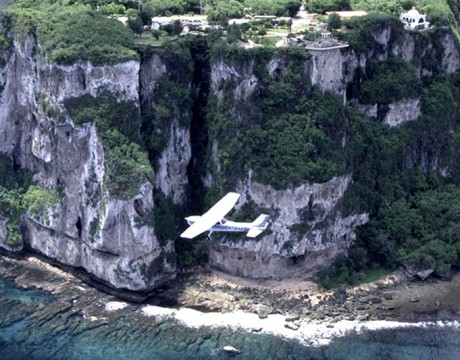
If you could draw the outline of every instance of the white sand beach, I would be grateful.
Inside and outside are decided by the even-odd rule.
[[[333,323],[325,323],[300,322],[298,330],[293,330],[285,327],[286,321],[284,315],[276,314],[271,314],[265,319],[260,319],[257,314],[249,313],[240,311],[225,313],[205,313],[195,310],[186,308],[176,309],[171,309],[148,305],[141,309],[142,315],[173,319],[184,325],[193,328],[204,327],[224,327],[247,330],[251,332],[255,331],[297,340],[305,345],[314,346],[328,345],[334,338],[345,336],[353,332],[359,333],[365,330],[371,330],[388,329],[406,327],[417,327],[426,328],[434,326],[438,327],[455,328],[460,328],[460,323],[456,321],[452,322],[421,322],[415,323],[391,321],[350,321],[344,320]]]

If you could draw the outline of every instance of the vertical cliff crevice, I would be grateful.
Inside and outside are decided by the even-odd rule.
[[[207,41],[196,41],[190,49],[194,67],[192,82],[192,96],[193,100],[192,111],[192,115],[190,127],[191,158],[187,168],[187,172],[189,188],[187,208],[193,213],[199,213],[203,212],[205,190],[206,191],[203,180],[206,175],[207,153],[209,138],[206,121],[207,111],[207,105],[210,89],[211,75],[210,58],[209,49]]]

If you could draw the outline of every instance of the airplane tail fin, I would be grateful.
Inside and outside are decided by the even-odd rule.
[[[262,214],[254,220],[251,224],[251,225],[263,230],[265,230],[267,227],[269,223],[269,215],[263,214]]]

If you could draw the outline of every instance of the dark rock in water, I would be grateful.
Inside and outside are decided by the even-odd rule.
[[[420,301],[420,299],[416,297],[412,297],[410,300],[411,303],[415,303]]]

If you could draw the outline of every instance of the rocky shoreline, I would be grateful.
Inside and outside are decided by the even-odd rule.
[[[188,326],[222,326],[237,327],[253,333],[264,332],[300,340],[307,344],[322,344],[322,340],[344,335],[361,327],[371,328],[376,326],[393,327],[425,322],[448,324],[456,327],[460,312],[460,306],[455,299],[460,289],[460,276],[456,275],[450,281],[410,282],[402,272],[392,274],[374,283],[333,291],[322,291],[313,283],[306,281],[297,281],[255,283],[208,270],[202,270],[182,275],[169,287],[162,289],[142,303],[128,303],[98,290],[71,274],[32,256],[21,259],[0,256],[0,276],[14,280],[22,288],[41,288],[56,298],[53,306],[39,305],[28,306],[26,313],[12,311],[0,319],[0,328],[13,324],[25,316],[32,314],[43,322],[65,312],[70,315],[81,314],[83,319],[79,327],[84,329],[103,328],[109,323],[127,316],[136,321],[141,328],[147,328],[152,331],[167,318],[181,322]],[[1,306],[14,308],[14,301],[10,299],[2,299]],[[58,332],[63,330],[58,326],[49,330]]]
[[[283,314],[286,318],[286,326],[294,328],[302,322],[313,323],[333,323],[343,320],[355,321],[378,320],[407,322],[446,321],[455,321],[460,319],[460,305],[457,301],[457,295],[460,290],[460,275],[454,275],[450,281],[433,280],[417,281],[400,270],[373,283],[330,291],[320,290],[316,284],[308,281],[288,281],[284,286],[282,282],[252,282],[239,279],[215,271],[203,270],[202,271],[183,276],[170,287],[158,293],[150,303],[160,305],[191,308],[205,312],[223,312],[242,311],[258,314],[259,318],[265,318],[270,314]]]

